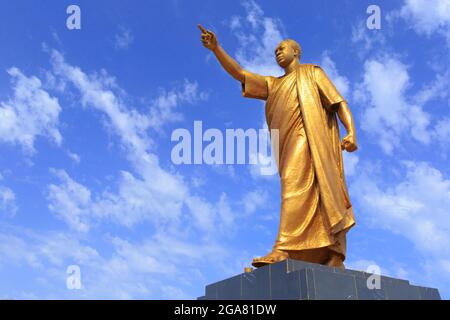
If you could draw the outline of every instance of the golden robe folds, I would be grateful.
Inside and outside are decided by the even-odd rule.
[[[289,252],[291,257],[321,264],[327,256],[323,251],[332,250],[340,254],[345,258],[346,248],[345,234],[355,223],[345,181],[339,131],[336,115],[336,108],[344,99],[320,67],[308,64],[300,64],[296,70],[282,77],[266,77],[246,72],[243,87],[243,96],[266,100],[266,118],[269,129],[279,129],[279,156],[278,167],[281,180],[281,207],[279,232],[273,248]]]

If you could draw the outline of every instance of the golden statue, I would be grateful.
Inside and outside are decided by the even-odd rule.
[[[269,129],[279,129],[279,154],[278,169],[281,181],[281,201],[280,224],[277,238],[271,252],[263,257],[253,259],[252,266],[259,267],[289,258],[343,268],[346,251],[346,233],[355,223],[344,175],[343,166],[342,149],[352,153],[357,147],[354,122],[347,103],[321,68],[312,64],[300,64],[301,48],[296,41],[289,39],[282,41],[275,50],[276,62],[286,71],[282,77],[263,76],[244,70],[234,59],[229,56],[219,44],[215,34],[199,25],[203,45],[213,52],[224,69],[234,78],[242,83],[243,96],[266,100],[265,113]],[[336,113],[348,133],[341,142]]]

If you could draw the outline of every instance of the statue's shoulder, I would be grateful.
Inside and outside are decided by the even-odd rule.
[[[319,65],[310,63],[305,63],[303,64],[299,64],[299,68],[302,72],[303,74],[307,75],[311,78],[314,79],[316,74],[322,70],[322,69]]]
[[[315,67],[320,67],[319,65],[311,63],[302,63],[298,65],[308,67],[312,68]]]
[[[313,70],[317,68],[322,68],[319,65],[310,63],[302,63],[304,64],[299,64],[299,66],[300,68]]]

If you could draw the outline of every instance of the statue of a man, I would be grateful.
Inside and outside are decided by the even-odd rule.
[[[352,207],[349,198],[343,168],[342,149],[352,153],[357,147],[354,122],[347,103],[321,68],[312,64],[300,64],[301,48],[296,41],[289,39],[282,41],[275,50],[275,57],[278,64],[286,72],[282,77],[263,76],[244,70],[234,59],[229,56],[219,44],[215,34],[199,25],[203,45],[212,51],[224,69],[234,78],[242,83],[243,96],[266,100],[265,113],[269,129],[279,129],[279,154],[278,169],[281,180],[281,201],[280,224],[277,238],[271,252],[263,257],[254,259],[251,265],[258,267],[290,258],[342,268],[346,252],[346,233],[355,223]],[[336,113],[348,133],[341,142]]]

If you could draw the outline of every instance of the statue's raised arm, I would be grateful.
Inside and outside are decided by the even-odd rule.
[[[244,74],[244,70],[233,58],[228,55],[218,42],[217,37],[212,31],[204,29],[199,23],[198,27],[201,31],[201,41],[204,47],[205,47],[213,52],[224,69],[234,78],[242,83],[244,82],[245,78]]]

